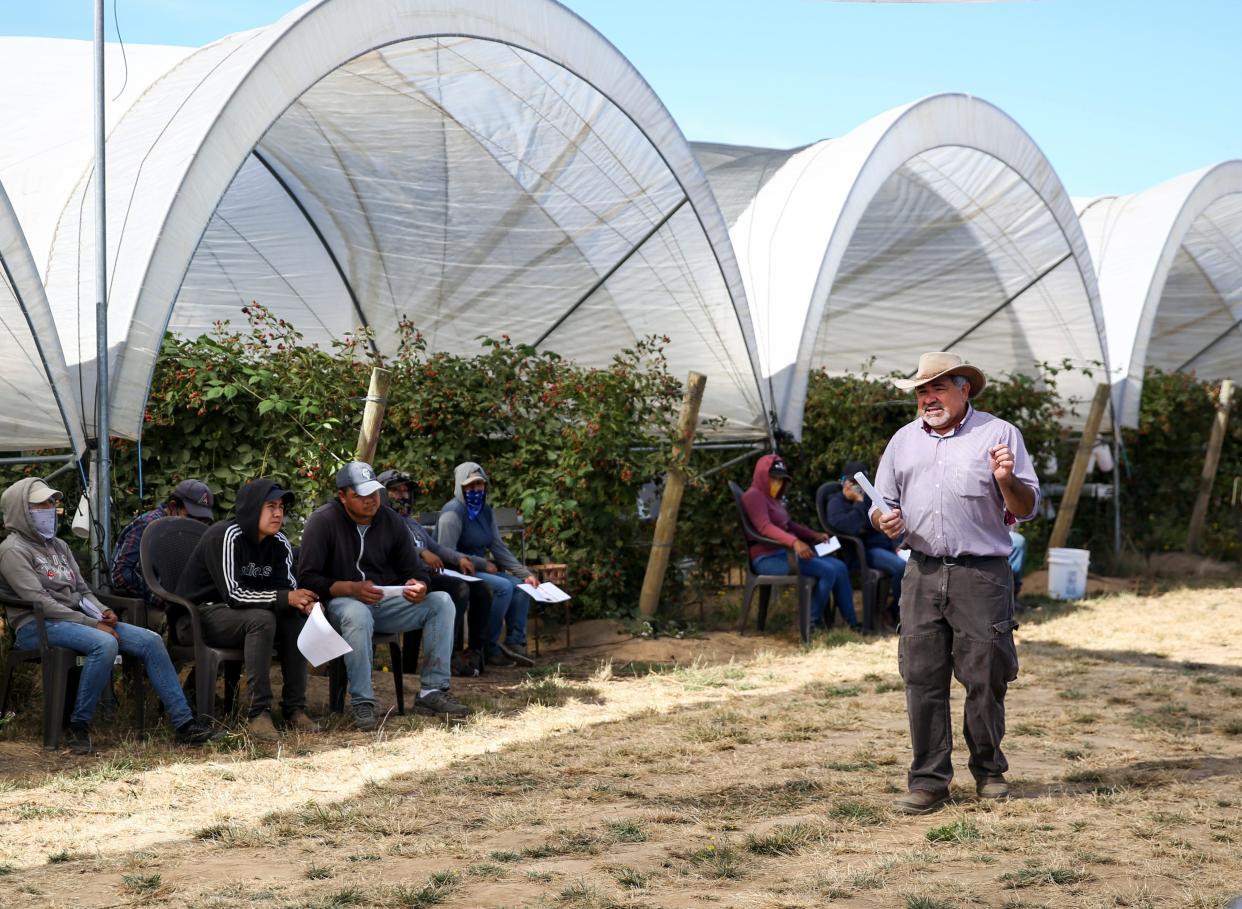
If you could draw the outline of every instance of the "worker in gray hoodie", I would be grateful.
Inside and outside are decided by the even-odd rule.
[[[0,545],[0,574],[16,597],[39,604],[44,615],[48,644],[82,653],[84,662],[69,726],[68,745],[77,754],[91,751],[90,724],[103,689],[109,682],[117,653],[141,658],[153,688],[163,703],[176,732],[177,742],[199,745],[220,736],[208,722],[197,719],[188,704],[161,637],[153,631],[119,621],[116,614],[96,601],[67,544],[57,537],[57,503],[63,496],[39,478],[27,477],[9,486],[0,497],[7,536]],[[15,633],[17,648],[38,649],[40,645],[34,608],[6,606],[6,618]]]
[[[491,506],[486,501],[489,479],[481,466],[474,462],[462,462],[454,470],[454,497],[443,506],[438,520],[436,538],[441,545],[469,556],[472,560],[478,577],[489,587],[492,595],[492,609],[488,628],[485,658],[489,665],[513,665],[513,661],[530,666],[534,662],[527,653],[526,627],[531,600],[522,590],[523,586],[537,587],[539,582],[532,572],[516,558],[502,540]],[[501,643],[502,624],[506,639]]]

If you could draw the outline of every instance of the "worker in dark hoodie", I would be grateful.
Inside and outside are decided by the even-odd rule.
[[[811,627],[824,627],[830,595],[834,597],[837,609],[852,630],[862,631],[853,607],[853,595],[847,565],[830,555],[817,556],[811,544],[828,541],[829,535],[792,521],[783,501],[784,492],[791,475],[783,460],[777,455],[765,455],[759,459],[755,466],[751,485],[742,496],[742,503],[751,525],[759,535],[778,541],[779,546],[755,542],[750,545],[750,556],[753,569],[758,574],[784,575],[790,573],[785,549],[792,549],[797,557],[799,575],[816,577],[811,606]]]
[[[373,633],[402,633],[415,629],[423,629],[422,687],[413,705],[417,713],[460,718],[474,712],[449,694],[455,611],[453,601],[447,593],[428,590],[429,576],[413,539],[401,518],[391,508],[381,507],[381,484],[369,464],[357,461],[345,465],[336,473],[337,499],[317,509],[308,519],[303,532],[298,568],[299,582],[325,602],[328,619],[352,648],[344,657],[355,726],[366,731],[377,727],[372,679]]]
[[[153,689],[165,706],[180,744],[201,744],[220,736],[208,722],[197,719],[186,700],[162,639],[156,632],[118,621],[118,616],[95,600],[67,544],[56,536],[58,519],[56,505],[63,496],[40,479],[27,477],[9,486],[0,497],[7,535],[0,545],[0,574],[16,597],[40,604],[45,619],[48,644],[82,653],[84,662],[69,725],[68,744],[73,753],[85,754],[91,751],[90,724],[103,689],[109,684],[117,653],[141,658]],[[40,646],[34,609],[6,606],[6,619],[15,632],[17,648],[38,650]]]
[[[306,713],[307,664],[296,643],[318,596],[296,584],[292,546],[281,530],[295,497],[268,477],[243,483],[236,495],[236,516],[216,523],[206,531],[191,554],[178,583],[177,594],[199,605],[205,640],[211,647],[242,648],[249,695],[247,732],[258,742],[275,742],[279,737],[271,716],[272,692],[270,677],[273,647],[279,657],[282,674],[281,708],[285,727],[312,733],[320,728]]]
[[[454,497],[443,506],[438,520],[436,538],[440,545],[464,554],[472,559],[476,575],[490,588],[492,599],[486,642],[485,660],[488,665],[511,666],[515,663],[530,666],[534,664],[527,651],[526,629],[531,600],[522,590],[523,586],[537,587],[539,582],[532,572],[516,558],[502,540],[491,506],[486,501],[489,479],[481,466],[474,462],[462,462],[454,470]],[[506,638],[501,642],[502,625]]]

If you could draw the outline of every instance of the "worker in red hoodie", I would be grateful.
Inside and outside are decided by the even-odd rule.
[[[830,594],[835,596],[836,607],[851,629],[862,632],[853,607],[853,596],[847,565],[832,556],[816,556],[811,544],[828,541],[829,534],[816,531],[792,521],[783,502],[784,491],[791,475],[779,455],[765,455],[756,462],[751,487],[743,494],[742,503],[750,523],[758,534],[780,542],[783,547],[792,549],[798,558],[798,574],[816,578],[811,607],[811,628],[824,627]],[[782,548],[763,543],[752,543],[749,550],[753,570],[758,574],[781,575],[789,573],[788,558]]]

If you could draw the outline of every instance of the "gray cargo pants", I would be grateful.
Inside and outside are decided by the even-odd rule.
[[[297,639],[307,619],[301,612],[286,605],[270,609],[256,608],[238,609],[217,603],[199,606],[206,643],[213,647],[242,648],[250,698],[246,713],[251,718],[271,708],[273,698],[270,677],[273,647],[277,652],[282,668],[282,709],[287,719],[292,712],[306,709],[307,662],[297,646]]]
[[[905,683],[913,756],[907,788],[946,792],[953,775],[949,690],[951,670],[965,689],[964,733],[970,752],[969,769],[978,782],[1003,774],[1009,768],[1000,746],[1005,730],[1004,703],[1008,683],[1017,677],[1018,665],[1014,639],[1012,572],[1005,557],[962,557],[957,560],[942,560],[913,553],[903,576],[900,615],[899,669]]]

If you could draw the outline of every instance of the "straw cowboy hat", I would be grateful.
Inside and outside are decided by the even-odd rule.
[[[962,375],[969,381],[970,386],[969,397],[973,399],[983,390],[986,384],[986,378],[982,370],[965,362],[960,356],[947,352],[929,352],[921,355],[915,375],[906,379],[894,379],[892,384],[905,392],[943,376]]]

